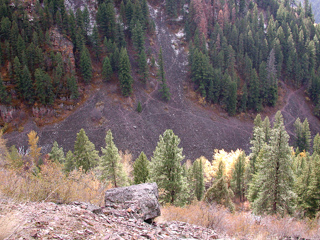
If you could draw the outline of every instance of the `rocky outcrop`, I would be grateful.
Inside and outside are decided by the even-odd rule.
[[[69,72],[75,71],[75,59],[73,51],[73,47],[74,47],[73,43],[63,35],[61,34],[57,28],[52,28],[50,32],[50,37],[53,49],[54,50],[60,52],[62,56],[64,62],[67,67],[66,71]]]
[[[85,239],[132,240],[136,239],[173,240],[188,239],[192,240],[199,239],[207,240],[212,239],[217,239],[218,236],[214,230],[182,222],[166,222],[149,224],[140,219],[131,218],[126,215],[113,214],[104,208],[96,207],[90,204],[76,202],[70,205],[60,204],[59,205],[49,202],[38,202],[19,203],[3,201],[0,197],[0,239],[14,240],[19,239]]]
[[[139,218],[146,221],[151,220],[160,215],[160,206],[158,200],[158,188],[156,183],[145,183],[143,184],[135,185],[127,187],[114,188],[106,191],[105,196],[105,206],[109,208],[124,209],[131,213],[134,217]]]

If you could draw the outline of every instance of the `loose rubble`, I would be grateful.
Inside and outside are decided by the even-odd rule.
[[[71,239],[120,239],[171,239],[217,239],[218,237],[214,230],[182,222],[176,222],[155,223],[149,224],[140,219],[134,218],[130,210],[109,208],[107,207],[102,208],[86,203],[75,202],[69,205],[60,205],[50,202],[44,202],[38,203],[34,202],[22,203],[15,203],[10,201],[0,200],[0,239],[16,240],[17,239],[62,239],[66,240]],[[16,224],[8,224],[9,221]]]

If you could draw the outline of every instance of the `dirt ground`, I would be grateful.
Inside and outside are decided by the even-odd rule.
[[[123,98],[118,94],[119,90],[116,83],[101,84],[82,106],[78,107],[72,114],[60,123],[39,127],[31,120],[24,126],[23,132],[13,132],[4,136],[8,139],[8,145],[14,144],[19,147],[27,148],[27,133],[32,129],[37,131],[40,138],[40,144],[44,153],[50,151],[53,142],[57,141],[63,147],[66,152],[73,149],[76,134],[83,127],[89,138],[96,146],[97,151],[106,144],[104,140],[107,129],[111,129],[117,146],[121,151],[128,150],[136,157],[143,151],[151,158],[160,135],[167,129],[172,129],[181,139],[181,146],[186,159],[194,160],[202,155],[212,160],[214,149],[236,150],[238,148],[244,149],[248,154],[250,150],[250,140],[254,118],[254,114],[244,114],[229,118],[225,111],[219,111],[219,106],[205,106],[194,101],[189,98],[189,92],[186,82],[188,68],[186,51],[176,35],[170,32],[162,11],[158,8],[150,8],[150,12],[156,23],[156,34],[150,47],[151,52],[157,60],[157,53],[162,46],[167,80],[171,95],[171,100],[167,103],[161,100],[158,90],[158,83],[155,76],[151,74],[149,82],[146,87],[138,80],[134,71],[135,78],[133,95],[128,98]],[[264,118],[267,114],[272,121],[277,110],[281,110],[285,120],[286,128],[291,137],[291,144],[294,139],[293,135],[294,131],[293,124],[297,116],[302,120],[308,118],[313,138],[320,130],[319,120],[313,116],[310,104],[305,99],[303,89],[293,90],[282,83],[282,90],[281,100],[275,109],[266,109],[261,114]],[[136,110],[139,100],[142,105],[142,112],[138,114]],[[131,57],[132,65],[136,64]]]

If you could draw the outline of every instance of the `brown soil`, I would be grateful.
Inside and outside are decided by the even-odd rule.
[[[163,52],[167,80],[171,95],[171,100],[167,103],[162,101],[158,89],[158,83],[152,75],[146,87],[138,79],[135,72],[134,92],[130,98],[124,98],[119,95],[119,85],[115,83],[100,84],[100,88],[95,89],[90,97],[69,116],[60,122],[50,125],[39,127],[31,120],[25,125],[23,132],[14,132],[5,135],[9,145],[14,144],[21,146],[27,146],[27,133],[32,129],[37,131],[40,138],[40,144],[44,152],[50,151],[53,141],[57,141],[59,145],[63,146],[65,151],[72,150],[77,133],[83,127],[87,134],[98,150],[105,145],[104,139],[107,130],[111,129],[113,133],[115,142],[119,150],[129,150],[135,158],[143,150],[149,158],[155,149],[159,136],[167,129],[172,129],[181,139],[181,145],[186,158],[194,160],[202,155],[211,159],[215,149],[234,150],[238,148],[244,149],[248,153],[250,149],[250,140],[253,124],[254,114],[242,114],[235,117],[228,117],[227,113],[216,106],[208,106],[204,103],[200,103],[189,98],[190,92],[186,86],[187,78],[187,54],[182,44],[177,40],[174,45],[171,40],[177,37],[168,29],[163,11],[150,9],[156,24],[156,36],[153,40],[153,45],[150,52],[156,57],[161,45]],[[320,129],[319,120],[313,116],[310,103],[305,100],[304,89],[293,90],[282,83],[281,94],[278,105],[274,108],[266,108],[261,116],[268,116],[272,120],[277,110],[281,110],[284,117],[286,128],[290,135],[292,144],[294,131],[293,124],[297,116],[302,120],[308,118],[313,137]],[[139,100],[142,105],[142,112],[138,113],[136,109]],[[136,65],[132,57],[132,65]]]

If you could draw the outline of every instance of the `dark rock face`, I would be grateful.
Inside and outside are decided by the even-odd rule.
[[[127,211],[132,213],[136,217],[140,218],[147,221],[161,215],[160,214],[160,206],[158,200],[158,187],[156,183],[146,183],[142,184],[126,187],[114,188],[106,191],[105,198],[105,205],[106,207],[127,209]]]

